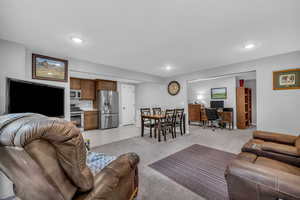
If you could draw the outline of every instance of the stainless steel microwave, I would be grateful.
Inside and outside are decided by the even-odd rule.
[[[70,98],[73,99],[80,99],[81,97],[81,90],[70,90]]]

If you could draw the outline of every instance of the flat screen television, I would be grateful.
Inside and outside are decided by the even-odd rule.
[[[20,80],[8,78],[7,79],[6,113],[22,113],[26,112],[37,113],[51,117],[65,117],[64,108],[64,100],[65,92],[63,87],[59,87],[42,84]]]
[[[224,101],[210,101],[210,107],[212,108],[216,108],[216,109],[220,108],[224,108]]]

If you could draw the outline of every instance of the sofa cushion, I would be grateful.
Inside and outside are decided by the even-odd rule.
[[[66,175],[60,165],[58,161],[56,152],[54,146],[45,140],[35,140],[30,143],[24,147],[26,151],[31,157],[40,167],[43,171],[44,175],[51,184],[55,185],[57,189],[63,196],[65,200],[71,200],[74,195],[77,190],[77,189]]]
[[[93,187],[94,183],[93,176],[86,164],[86,153],[84,141],[80,130],[71,123],[62,119],[54,118],[50,118],[41,115],[30,113],[23,114],[11,114],[0,116],[0,145],[5,146],[17,146],[23,148],[34,140],[45,140],[54,146],[59,163],[67,176],[78,189],[80,192],[88,191]]]
[[[295,145],[297,149],[298,153],[300,153],[300,136],[298,136],[295,142]]]
[[[241,154],[240,152],[236,158],[238,160],[242,160],[247,161],[253,163],[254,163],[257,157],[257,155],[252,153],[245,152],[241,152]]]
[[[259,139],[250,139],[248,143],[262,144],[266,141]]]
[[[258,156],[268,157],[269,158],[283,162],[297,166],[300,166],[300,153],[298,157],[298,152],[294,146],[276,143],[270,142],[262,142],[262,140],[252,139],[250,141],[245,144],[242,148],[242,152],[246,152],[250,153],[255,154]]]
[[[11,199],[15,196],[14,193],[13,188],[13,184],[5,174],[0,170],[0,186],[1,184],[0,191],[0,200],[3,200],[11,198]]]
[[[282,171],[299,176],[300,176],[300,168],[299,168],[295,166],[291,165],[278,161],[269,158],[263,157],[258,157],[255,162],[256,165],[259,165],[272,168],[273,169],[277,169],[281,171]]]
[[[261,149],[264,151],[270,151],[272,152],[284,154],[289,156],[300,157],[300,154],[298,152],[296,147],[294,146],[289,145],[281,144],[270,142],[266,142],[262,144]]]
[[[285,134],[275,133],[263,131],[254,131],[253,134],[253,138],[257,139],[261,139],[261,140],[273,142],[285,144],[294,145],[297,138],[297,136],[289,135]]]

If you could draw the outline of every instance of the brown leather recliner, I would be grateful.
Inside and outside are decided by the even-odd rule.
[[[238,157],[228,165],[225,174],[230,200],[276,200],[280,199],[287,200],[300,200],[300,168],[275,160],[250,153],[243,152],[238,155]]]
[[[127,200],[131,199],[137,194],[138,184],[138,172],[137,165],[139,161],[139,157],[133,153],[124,154],[111,163],[94,176],[86,165],[86,151],[82,135],[79,130],[72,123],[56,118],[49,118],[41,115],[28,113],[24,114],[13,114],[0,116],[0,169],[13,183],[16,196],[23,200],[97,200],[101,199],[106,200]]]
[[[291,155],[285,151],[289,152],[293,149],[298,147],[298,137],[293,136],[256,131],[254,134],[254,139],[247,143],[243,148],[243,152],[238,155],[236,159],[229,164],[225,172],[225,178],[227,182],[229,196],[231,200],[276,200],[280,199],[289,200],[300,200],[300,167],[296,165],[297,163],[297,153]],[[266,143],[269,148],[269,142],[272,142],[272,151],[268,148],[262,148]],[[287,145],[284,152],[282,145]],[[276,145],[278,145],[278,149],[276,149]]]
[[[243,146],[242,151],[247,152],[253,153],[259,156],[263,156],[290,164],[300,167],[300,136],[295,136],[277,133],[268,132],[262,131],[253,131],[253,138],[247,143]]]

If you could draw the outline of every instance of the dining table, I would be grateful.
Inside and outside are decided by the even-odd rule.
[[[150,114],[148,115],[141,115],[141,134],[142,138],[144,135],[144,124],[145,120],[154,120],[155,130],[155,136],[157,131],[158,133],[158,140],[160,143],[161,139],[161,126],[163,121],[166,117],[166,115],[164,114]],[[185,133],[186,128],[185,121],[185,113],[183,116],[183,132]]]

